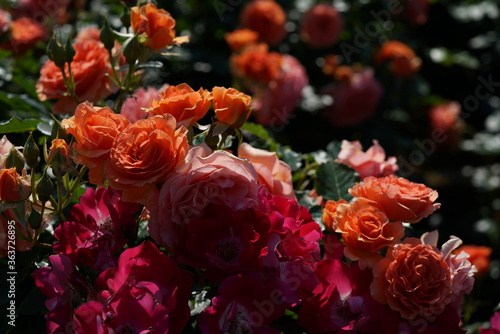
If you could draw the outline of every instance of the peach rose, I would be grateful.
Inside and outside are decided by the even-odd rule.
[[[273,0],[254,0],[247,5],[243,10],[240,17],[240,21],[243,27],[256,31],[259,35],[259,39],[271,45],[277,45],[283,40],[286,34],[285,26],[286,20],[286,14],[281,6]]]
[[[0,201],[13,202],[17,202],[25,200],[30,196],[31,191],[31,187],[27,177],[19,175],[16,171],[16,168],[10,168],[8,169],[0,169]]]
[[[323,213],[322,217],[322,221],[325,226],[326,230],[330,231],[331,232],[335,232],[336,224],[335,220],[337,216],[337,211],[338,207],[342,204],[348,204],[347,200],[342,199],[338,201],[328,200],[324,205]],[[317,196],[316,190],[312,189],[314,190],[314,194]]]
[[[345,256],[351,260],[359,260],[360,268],[372,267],[383,257],[378,253],[388,246],[393,245],[398,242],[404,237],[405,229],[401,222],[390,222],[384,212],[373,202],[363,199],[359,199],[354,202],[349,204],[340,204],[337,209],[335,218],[332,227],[336,233],[341,233],[345,245],[344,252]]]
[[[379,178],[373,177],[368,177],[364,179],[362,183],[358,183],[348,191],[355,197],[362,197],[374,201],[383,209],[390,221],[400,221],[412,223],[416,223],[422,219],[427,217],[440,207],[440,203],[434,203],[438,196],[437,191],[431,189],[422,184],[414,183],[401,177],[397,177],[393,175]]]
[[[73,155],[72,157],[75,162],[79,164],[86,165],[89,169],[89,179],[91,183],[101,186],[104,182],[103,168],[108,158],[115,137],[131,123],[124,116],[116,114],[109,108],[103,108],[93,107],[90,103],[86,102],[78,105],[75,112],[75,115],[68,119],[64,119],[61,123],[68,133],[74,136],[75,140],[72,144]]]
[[[183,83],[176,86],[170,86],[160,94],[158,98],[153,101],[151,107],[148,111],[149,116],[169,114],[175,117],[178,125],[189,126],[193,124],[204,116],[205,116],[211,105],[211,96],[209,92],[201,88],[197,91],[194,91],[187,83]]]
[[[492,252],[492,248],[484,246],[470,245],[464,245],[457,248],[454,252],[454,254],[458,254],[463,251],[469,255],[468,260],[476,267],[477,271],[475,275],[479,277],[483,276],[488,273],[491,261],[490,257]]]
[[[294,199],[295,197],[292,181],[292,170],[290,166],[283,161],[279,160],[275,152],[271,152],[264,150],[255,148],[246,143],[242,143],[238,149],[238,155],[239,157],[248,159],[252,164],[258,175],[259,183],[265,185],[266,189],[272,194],[282,196],[289,199]]]
[[[225,39],[232,51],[235,52],[241,51],[245,46],[257,44],[258,38],[259,37],[258,33],[252,30],[248,29],[239,29],[232,32],[225,34]]]
[[[110,79],[112,71],[108,53],[101,42],[92,39],[82,42],[78,42],[73,45],[76,53],[71,64],[71,69],[74,77],[75,87],[75,94],[80,101],[84,101],[97,102],[118,90],[118,87]],[[73,97],[67,95],[67,89],[64,83],[61,70],[56,66],[54,62],[49,60],[43,66],[40,73],[40,77],[36,85],[36,89],[39,99],[43,101],[50,99],[59,99],[55,104],[52,111],[57,114],[73,114],[77,105]],[[68,75],[68,69],[66,63],[66,75]]]
[[[451,101],[432,107],[429,111],[430,124],[432,131],[438,131],[443,133],[443,137],[447,140],[437,144],[450,148],[457,148],[461,138],[461,134],[465,126],[464,122],[460,117],[461,111],[461,107],[459,103],[455,101]]]
[[[336,161],[347,165],[353,168],[359,175],[361,179],[371,176],[379,177],[394,174],[398,169],[397,161],[395,157],[389,157],[386,161],[386,155],[384,149],[379,144],[377,140],[373,140],[373,145],[365,152],[362,151],[362,147],[359,141],[350,142],[344,139],[342,142],[341,148]]]
[[[176,128],[176,120],[172,115],[166,114],[162,116],[155,116],[144,120],[140,120],[130,125],[117,135],[110,152],[110,157],[105,168],[105,173],[111,187],[118,190],[122,190],[123,201],[145,203],[157,183],[165,181],[179,164],[183,162],[189,148],[187,140],[187,129],[183,127]]]
[[[175,37],[176,32],[174,29],[176,22],[168,12],[162,9],[158,9],[153,3],[148,3],[139,7],[136,6],[131,8],[131,27],[134,32],[144,35],[146,39],[144,45],[154,50],[160,50],[172,44],[179,44],[180,39]]]
[[[214,87],[212,91],[214,110],[218,120],[234,128],[238,128],[241,127],[251,114],[251,110],[249,106],[251,101],[251,97],[233,88],[218,87]]]
[[[301,23],[301,37],[311,48],[326,48],[332,46],[337,42],[343,27],[343,22],[342,17],[339,13],[333,6],[326,4],[318,4],[311,8],[304,16]]]
[[[212,153],[206,145],[193,147],[185,158],[185,164],[178,169],[175,174],[169,177],[155,196],[145,205],[150,212],[149,233],[155,241],[168,247],[173,247],[174,243],[172,230],[178,225],[190,219],[203,217],[204,210],[212,204],[226,206],[232,210],[240,210],[257,207],[258,177],[253,166],[248,160],[237,157],[225,151],[216,151]]]
[[[461,302],[463,295],[471,291],[474,280],[473,276],[475,269],[465,257],[452,255],[452,251],[460,245],[461,239],[453,237],[442,246],[441,251],[437,247],[437,231],[422,235],[421,240],[414,238],[408,238],[387,251],[386,257],[377,263],[373,270],[374,279],[370,287],[371,294],[376,301],[382,304],[387,304],[392,309],[399,312],[403,318],[412,320],[420,316],[430,319],[444,311],[446,307],[451,306],[459,315]]]
[[[421,59],[417,57],[412,49],[404,43],[397,41],[388,41],[382,45],[375,58],[375,63],[380,64],[386,61],[390,62],[391,69],[394,74],[399,77],[410,77],[420,69]]]

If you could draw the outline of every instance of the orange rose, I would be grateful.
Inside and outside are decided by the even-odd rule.
[[[47,35],[43,27],[33,20],[29,18],[25,17],[21,17],[12,22],[10,26],[10,30],[11,34],[10,39],[10,44],[6,47],[12,50],[16,53],[22,53],[32,48],[36,43],[45,39]]]
[[[337,211],[338,207],[342,204],[348,204],[348,202],[343,199],[342,199],[338,201],[334,201],[330,200],[326,201],[323,212],[322,220],[325,227],[328,231],[333,232],[335,231],[336,226],[335,219],[337,215]],[[317,196],[317,194],[315,190],[314,190],[313,194]]]
[[[113,144],[110,154],[110,159],[106,165],[106,175],[111,187],[118,190],[123,190],[122,197],[124,201],[144,203],[155,187],[156,183],[165,181],[173,172],[176,167],[183,162],[189,148],[187,140],[187,129],[181,126],[176,130],[176,120],[172,115],[166,114],[162,116],[155,116],[132,124],[118,134]]]
[[[7,169],[0,169],[0,201],[13,202],[17,202],[25,200],[30,196],[31,189],[30,182],[28,182],[27,178],[20,175],[16,172],[16,168],[11,168]]]
[[[284,162],[279,160],[275,152],[271,152],[264,150],[255,148],[246,143],[242,143],[238,149],[238,155],[239,157],[248,159],[255,169],[258,175],[259,183],[265,185],[266,189],[272,194],[282,196],[286,198],[293,199],[295,198],[292,182],[292,171],[290,166]]]
[[[275,52],[268,52],[268,47],[264,44],[259,44],[259,45],[248,47],[242,53],[231,57],[231,62],[233,70],[237,76],[243,77],[262,84],[267,84],[271,81],[276,79],[280,75],[282,60],[282,55]]]
[[[75,94],[80,101],[84,101],[97,102],[118,90],[118,88],[110,79],[112,71],[108,53],[101,42],[94,40],[86,40],[88,41],[78,42],[73,45],[76,53],[71,64],[71,69],[74,77],[75,87]],[[57,114],[73,114],[77,104],[71,95],[66,97],[67,89],[64,83],[61,70],[57,67],[53,61],[48,61],[43,66],[41,70],[40,77],[36,85],[36,89],[39,99],[43,101],[50,99],[59,99],[55,104],[52,111]],[[68,75],[68,69],[66,63],[66,75]]]
[[[251,101],[251,97],[233,88],[227,89],[223,87],[213,87],[212,92],[215,113],[219,121],[228,125],[234,128],[240,128],[250,115],[251,111],[249,106]]]
[[[364,199],[359,199],[350,204],[343,204],[339,205],[336,211],[336,215],[332,226],[336,233],[342,233],[342,238],[346,246],[344,249],[344,255],[351,260],[359,260],[360,268],[372,267],[383,257],[378,253],[383,249],[400,241],[404,236],[404,227],[401,222],[390,222],[384,212],[372,202]]]
[[[436,247],[438,235],[436,231],[422,235],[421,240],[414,238],[406,238],[402,244],[398,244],[387,251],[386,257],[377,263],[373,270],[374,279],[370,287],[371,294],[376,301],[382,304],[387,304],[392,309],[399,312],[404,319],[414,319],[421,316],[431,319],[443,312],[445,308],[450,307],[460,314],[463,295],[470,292],[473,286],[475,269],[467,259],[460,256],[451,255],[451,252],[460,245],[461,239],[453,237],[442,246],[441,251]]]
[[[162,9],[158,9],[153,3],[148,3],[140,7],[131,7],[131,24],[132,30],[136,33],[142,34],[146,38],[144,45],[154,50],[160,50],[172,44],[180,44],[181,39],[175,37],[176,32],[174,29],[176,22],[168,12]]]
[[[396,41],[388,41],[382,45],[375,59],[375,63],[381,64],[386,61],[391,61],[391,69],[396,76],[401,77],[409,77],[419,70],[422,61],[417,57],[412,49],[402,42]]]
[[[258,33],[261,40],[271,45],[277,45],[283,40],[286,34],[285,26],[286,20],[286,15],[282,7],[278,3],[273,0],[255,0],[249,3],[243,10],[240,17],[240,21],[245,28],[248,28]]]
[[[429,111],[430,124],[432,131],[441,132],[446,141],[437,143],[438,145],[454,149],[457,147],[461,138],[461,134],[465,127],[464,121],[460,118],[461,110],[461,105],[455,101],[450,101],[445,103],[434,106]]]
[[[149,116],[169,114],[175,117],[178,125],[189,126],[193,124],[204,116],[205,116],[211,105],[211,96],[209,92],[201,88],[197,91],[194,91],[188,84],[184,83],[176,86],[170,86],[158,96],[160,97],[154,100],[148,112]]]
[[[440,207],[440,203],[434,203],[438,196],[437,191],[431,189],[422,184],[414,183],[406,179],[392,175],[380,178],[372,177],[368,177],[364,179],[362,183],[358,183],[348,191],[355,197],[362,197],[374,201],[383,209],[390,221],[399,221],[415,223],[427,217]]]
[[[478,277],[483,276],[488,273],[490,265],[491,259],[490,261],[490,256],[492,252],[492,248],[484,246],[468,245],[463,245],[455,250],[454,254],[458,254],[462,251],[470,255],[469,256],[468,260],[476,267],[477,271],[475,274],[477,278]]]
[[[245,47],[249,45],[253,45],[257,43],[258,39],[258,33],[252,30],[248,29],[239,29],[229,33],[225,33],[225,39],[229,46],[233,52],[237,52],[241,50]]]
[[[62,120],[62,125],[68,133],[74,136],[75,140],[72,145],[73,155],[73,160],[79,164],[86,165],[89,169],[89,179],[92,184],[103,185],[104,179],[103,169],[116,136],[131,123],[123,116],[115,113],[109,108],[101,108],[93,107],[90,103],[86,102],[81,104],[76,108],[75,115],[68,119]]]
[[[330,47],[336,43],[339,37],[343,27],[343,22],[342,17],[333,6],[325,4],[318,4],[313,7],[307,12],[305,14],[301,23],[301,37],[311,48],[325,48]]]

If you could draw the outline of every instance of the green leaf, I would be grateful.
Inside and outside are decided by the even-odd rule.
[[[269,148],[268,150],[271,151],[276,151],[278,145],[277,144],[268,131],[261,125],[249,122],[245,122],[241,129],[248,134],[252,135],[265,142]]]
[[[288,164],[292,169],[292,171],[296,171],[300,168],[302,167],[302,155],[294,151],[290,148],[281,146],[280,148],[279,146],[278,152],[282,160]]]
[[[329,143],[326,148],[327,153],[331,156],[332,159],[336,159],[341,150],[341,143],[337,141],[333,141]]]
[[[317,176],[315,188],[318,194],[324,197],[325,200],[332,200],[336,201],[343,199],[348,201],[353,198],[347,190],[360,180],[358,174],[353,169],[346,165],[337,163],[333,161],[328,161],[328,162],[320,166],[317,171]]]
[[[41,120],[33,119],[29,119],[21,120],[17,117],[13,117],[7,121],[0,123],[0,134],[15,133],[32,131],[36,130],[39,123],[44,122]]]

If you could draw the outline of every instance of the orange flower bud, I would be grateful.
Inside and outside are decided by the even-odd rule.
[[[56,174],[64,171],[68,169],[72,162],[72,161],[69,155],[70,151],[69,145],[67,144],[65,140],[61,139],[54,139],[50,148],[50,152],[47,158],[47,164],[50,165],[53,170]]]
[[[239,51],[248,45],[252,45],[257,43],[259,37],[258,33],[252,30],[248,29],[240,29],[234,31],[230,33],[225,33],[225,39],[232,51],[235,52]]]
[[[12,202],[16,202],[25,200],[29,197],[31,190],[30,184],[27,179],[21,176],[17,173],[15,168],[11,168],[7,169],[0,169],[0,201]]]
[[[176,32],[174,29],[176,22],[168,12],[162,9],[158,9],[154,4],[149,3],[143,6],[131,8],[131,26],[133,31],[142,35],[146,38],[144,44],[146,46],[154,50],[160,50],[172,44],[179,44],[185,42],[185,38],[174,37]]]
[[[251,111],[249,107],[251,101],[251,97],[233,88],[215,87],[212,90],[215,113],[219,121],[228,125],[234,128],[240,128],[250,115]]]
[[[388,41],[382,45],[375,59],[375,63],[381,64],[386,61],[390,61],[391,65],[391,69],[394,74],[399,77],[409,77],[419,70],[421,63],[421,59],[417,57],[412,49],[404,43],[397,41]]]

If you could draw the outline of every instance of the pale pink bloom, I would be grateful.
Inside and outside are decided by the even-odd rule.
[[[160,93],[167,89],[169,85],[166,84],[158,89],[151,86],[146,88],[142,87],[138,89],[128,98],[124,102],[121,109],[120,113],[128,119],[132,123],[147,117],[147,113],[145,109],[147,109],[151,107],[153,101],[159,97]]]
[[[347,165],[353,168],[359,175],[361,179],[370,176],[380,177],[383,176],[387,176],[395,173],[398,169],[397,161],[395,157],[390,157],[386,159],[386,155],[384,149],[379,144],[377,140],[373,140],[373,145],[365,152],[363,152],[362,147],[359,141],[350,142],[343,139],[340,153],[339,153],[336,161]]]

